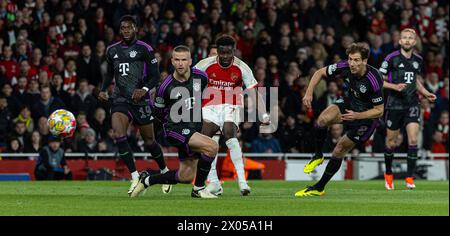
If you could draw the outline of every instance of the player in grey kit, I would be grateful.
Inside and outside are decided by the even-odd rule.
[[[401,49],[393,52],[386,57],[381,66],[380,71],[387,78],[384,82],[384,88],[387,88],[388,96],[386,104],[385,120],[387,128],[385,152],[385,163],[386,167],[385,178],[385,186],[387,190],[394,190],[392,167],[393,157],[393,151],[396,147],[396,140],[402,126],[406,127],[408,142],[407,169],[407,176],[405,179],[407,189],[415,189],[413,173],[414,174],[418,153],[417,140],[420,118],[420,111],[419,98],[416,92],[420,93],[432,103],[437,97],[426,90],[417,78],[420,77],[423,65],[423,61],[421,56],[414,52],[414,47],[416,44],[416,32],[410,28],[405,28],[401,33],[399,42]]]
[[[115,77],[115,85],[112,97],[112,104],[111,108],[112,120],[112,127],[114,131],[119,152],[119,156],[123,159],[127,167],[131,174],[132,179],[128,194],[130,195],[138,183],[139,175],[135,165],[132,151],[127,140],[127,129],[131,121],[138,127],[145,143],[146,148],[150,151],[152,158],[157,162],[162,174],[168,171],[164,160],[163,153],[159,144],[155,141],[153,123],[153,119],[150,104],[151,99],[149,91],[155,87],[159,81],[160,77],[157,60],[154,55],[152,47],[136,38],[137,27],[135,19],[129,15],[124,15],[120,21],[120,33],[122,40],[109,46],[106,51],[106,58],[108,65],[107,75],[105,80],[102,85],[98,98],[102,101],[109,101],[107,90]],[[171,190],[171,186],[165,184],[162,191],[167,193]]]

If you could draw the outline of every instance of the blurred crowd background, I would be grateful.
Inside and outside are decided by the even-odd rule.
[[[118,29],[120,17],[128,13],[137,17],[139,31],[137,37],[154,47],[160,66],[162,80],[170,72],[170,51],[174,46],[185,44],[192,50],[193,64],[207,57],[209,48],[220,33],[232,35],[237,40],[237,55],[251,67],[260,87],[278,87],[279,95],[278,111],[280,120],[277,132],[271,135],[261,135],[258,131],[259,124],[244,122],[241,126],[239,135],[244,151],[261,153],[280,152],[294,153],[303,152],[313,152],[313,144],[310,139],[314,121],[325,107],[334,102],[341,93],[340,81],[322,81],[315,92],[312,111],[307,109],[300,103],[310,78],[317,69],[346,58],[345,50],[352,42],[363,41],[369,42],[371,53],[369,63],[378,68],[386,55],[398,49],[399,31],[408,27],[416,28],[419,38],[417,50],[424,58],[423,81],[426,88],[437,95],[437,101],[433,105],[422,98],[421,104],[422,120],[419,141],[420,148],[429,152],[441,153],[448,152],[448,109],[449,87],[448,69],[449,19],[449,2],[445,0],[260,0],[166,0],[98,0],[0,0],[0,151],[11,153],[36,152],[45,144],[49,134],[46,119],[51,112],[60,108],[68,109],[76,115],[78,127],[74,137],[64,141],[65,152],[115,152],[114,138],[110,123],[109,104],[100,104],[94,95],[106,74],[105,50],[108,45],[119,40]],[[366,144],[356,147],[352,154],[376,152],[384,152],[385,127],[383,123]],[[330,152],[343,132],[342,125],[333,125],[323,151]],[[130,144],[135,152],[145,151],[138,131],[132,125],[129,130]],[[406,136],[400,136],[398,142],[402,144],[397,151],[406,152]],[[174,151],[164,143],[161,135],[157,135],[166,152]],[[157,131],[162,127],[156,123]]]

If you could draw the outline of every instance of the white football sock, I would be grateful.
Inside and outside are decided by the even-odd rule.
[[[216,155],[213,162],[212,162],[210,171],[207,178],[210,183],[215,182],[215,183],[219,183],[219,178],[217,174],[216,166],[217,164],[217,160],[218,156]],[[215,142],[218,143],[219,143],[220,136],[216,135],[212,137]]]
[[[132,180],[139,179],[139,173],[136,171],[135,171],[131,173]]]
[[[246,182],[245,176],[244,163],[243,164],[242,150],[240,146],[239,142],[237,138],[231,138],[226,141],[226,144],[230,151],[230,156],[236,170],[239,182]]]

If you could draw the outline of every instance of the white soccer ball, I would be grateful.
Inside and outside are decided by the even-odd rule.
[[[54,111],[49,117],[47,122],[49,127],[50,133],[55,136],[57,137],[66,138],[70,137],[74,134],[76,127],[76,121],[75,117],[70,111],[62,109],[61,109]]]

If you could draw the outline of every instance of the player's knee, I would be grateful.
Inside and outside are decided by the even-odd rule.
[[[150,147],[154,145],[155,141],[152,137],[151,139],[147,139],[144,141],[144,145],[148,147]]]
[[[209,144],[204,148],[204,153],[202,153],[210,157],[215,157],[218,152],[219,148],[219,145],[215,142],[212,140],[211,141],[207,143]]]
[[[340,144],[337,144],[332,153],[333,156],[338,158],[342,158],[345,157],[346,153],[346,150],[344,146]]]
[[[386,142],[386,146],[387,148],[392,149],[396,148],[396,142],[394,138],[387,138]]]
[[[416,146],[418,142],[417,137],[411,137],[413,138],[409,138],[408,143],[410,146]]]
[[[327,126],[327,121],[326,116],[322,115],[317,119],[317,125],[321,127],[323,127]]]

